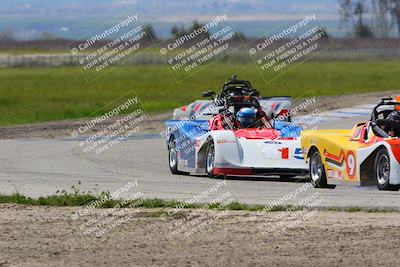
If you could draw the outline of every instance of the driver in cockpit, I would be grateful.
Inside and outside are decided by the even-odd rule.
[[[391,137],[399,137],[400,135],[399,128],[400,130],[400,111],[396,110],[390,113],[386,119],[390,124],[391,125],[388,125],[382,126],[382,130],[383,130]],[[398,125],[398,127],[394,127],[397,125]]]
[[[239,110],[236,114],[236,125],[238,129],[245,128],[272,128],[270,124],[269,119],[263,111],[260,112],[261,116],[257,119],[257,112],[254,108],[244,107]]]
[[[215,125],[214,130],[230,130],[248,128],[272,128],[271,123],[270,125],[269,119],[264,112],[260,112],[260,119],[257,115],[257,111],[253,108],[248,107],[244,107],[239,110],[236,114],[232,113],[228,110],[226,110],[220,114],[215,117],[212,125]]]

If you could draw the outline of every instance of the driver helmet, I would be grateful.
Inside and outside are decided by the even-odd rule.
[[[389,136],[394,137],[398,137],[400,134],[400,111],[396,110],[394,111],[393,111],[388,115],[387,120],[392,123],[389,128],[390,129],[384,129],[388,134]]]
[[[387,120],[392,122],[399,123],[400,123],[400,111],[396,110],[394,111],[393,111],[388,115]]]
[[[256,114],[255,110],[251,108],[245,107],[246,108],[241,108],[236,114],[236,121],[240,123],[242,127],[246,128],[251,126],[251,125],[255,123],[256,119]]]

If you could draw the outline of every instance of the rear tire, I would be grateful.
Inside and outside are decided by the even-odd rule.
[[[178,170],[178,155],[176,147],[176,142],[174,137],[172,136],[170,139],[168,146],[169,158],[169,165],[171,173],[177,175],[186,175],[190,173],[184,172],[182,172]]]
[[[205,163],[207,175],[211,178],[214,178],[215,176],[214,172],[215,166],[215,152],[214,143],[212,140],[208,143],[207,148],[206,157],[206,161]]]
[[[377,187],[380,190],[398,190],[399,188],[398,186],[392,185],[389,182],[390,174],[391,170],[390,161],[390,157],[388,152],[385,148],[381,148],[378,152],[375,159],[374,169],[374,173]]]
[[[311,154],[310,158],[309,159],[309,165],[310,177],[313,184],[315,188],[322,188],[327,186],[327,180],[324,167],[322,161],[319,151],[316,148]]]

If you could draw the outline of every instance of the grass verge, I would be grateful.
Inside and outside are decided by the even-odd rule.
[[[80,193],[77,191],[73,193],[62,192],[61,194],[52,195],[45,197],[33,198],[27,197],[19,193],[8,195],[0,194],[0,203],[10,203],[23,205],[40,206],[72,207],[79,206],[85,206],[95,202],[95,201],[102,204],[94,206],[97,208],[112,208],[117,206],[122,207],[128,207],[133,202],[127,202],[122,200],[110,199],[110,193],[104,192],[96,196],[90,193]],[[207,205],[207,209],[214,210],[232,210],[255,211],[277,212],[282,211],[296,211],[310,209],[309,207],[295,206],[289,205],[274,206],[266,211],[264,205],[250,205],[237,202],[233,202],[220,208],[221,207],[220,203],[215,203]],[[166,200],[155,198],[151,199],[145,199],[136,207],[151,208],[172,208],[183,207],[186,209],[204,209],[205,205],[200,203],[192,204],[188,204],[181,201],[173,200]],[[366,212],[370,213],[387,212],[399,212],[399,209],[389,208],[368,208],[352,206],[353,207],[316,207],[312,209],[324,211],[337,212],[341,211],[348,212]],[[108,199],[105,201],[100,201],[100,200]]]
[[[277,79],[271,80],[273,73],[265,73],[266,84],[254,64],[239,64],[217,63],[210,65],[184,81],[176,83],[173,79],[168,69],[163,65],[150,65],[117,67],[94,82],[87,83],[78,67],[34,68],[0,68],[0,125],[11,125],[70,119],[75,119],[99,115],[111,110],[101,110],[106,105],[134,90],[143,104],[144,109],[150,113],[155,113],[169,111],[176,107],[197,99],[201,99],[201,92],[210,89],[218,91],[222,85],[232,74],[236,74],[238,78],[250,80],[255,88],[259,89],[264,96],[289,95],[296,98],[305,94],[318,96],[360,93],[398,89],[400,82],[400,65],[394,61],[370,61],[366,62],[309,62],[297,66]],[[97,114],[92,113],[100,109]]]

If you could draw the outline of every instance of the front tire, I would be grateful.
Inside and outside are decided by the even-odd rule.
[[[390,162],[390,157],[388,151],[384,148],[383,148],[379,150],[375,159],[374,170],[375,177],[377,188],[380,190],[398,190],[398,186],[391,185],[389,180],[390,176],[391,169]]]
[[[214,178],[215,176],[214,170],[215,168],[215,149],[213,141],[210,141],[210,142],[207,147],[206,162],[206,170],[207,174],[210,178]]]
[[[327,185],[327,181],[325,171],[319,151],[316,148],[312,153],[309,159],[309,166],[310,176],[314,187],[319,188],[326,187]]]
[[[169,167],[172,174],[181,175],[186,175],[189,173],[179,171],[178,168],[178,155],[177,151],[175,138],[172,136],[170,139],[168,146],[169,158]]]

